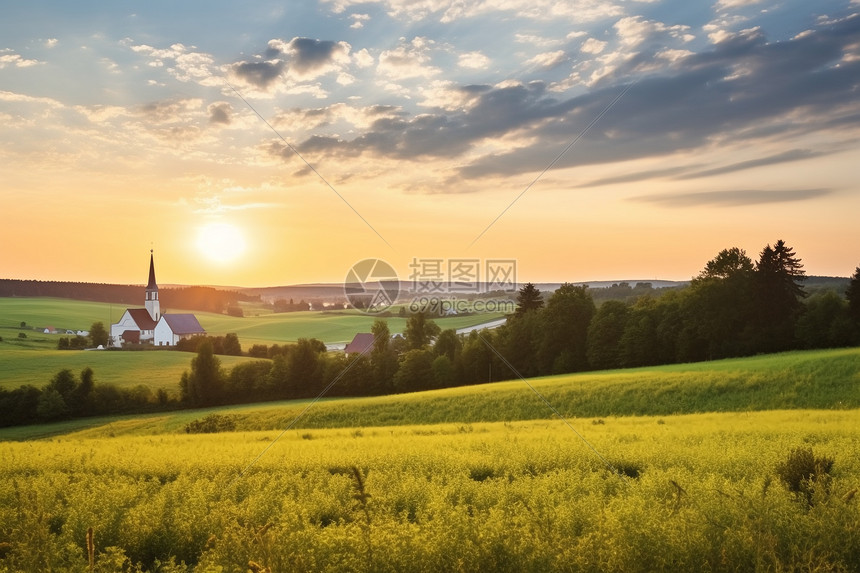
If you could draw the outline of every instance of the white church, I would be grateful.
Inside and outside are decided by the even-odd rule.
[[[145,291],[145,308],[132,308],[126,309],[119,321],[111,326],[110,333],[112,345],[118,347],[128,344],[148,343],[157,346],[175,346],[180,340],[197,335],[204,335],[205,331],[194,314],[161,314],[157,283],[155,277],[153,254],[151,250],[149,278]]]

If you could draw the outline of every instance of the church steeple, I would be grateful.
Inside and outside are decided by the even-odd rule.
[[[151,248],[150,263],[148,285],[147,283],[145,294],[145,307],[154,321],[158,321],[161,315],[160,310],[160,304],[158,298],[158,288],[155,277],[153,252]]]

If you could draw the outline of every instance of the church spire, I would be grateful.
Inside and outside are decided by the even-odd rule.
[[[161,315],[159,298],[158,293],[158,288],[155,277],[153,253],[152,248],[151,251],[149,277],[145,292],[145,307],[154,321],[158,321]]]
[[[151,254],[148,283],[146,287],[147,292],[152,290],[157,291],[158,287],[156,283],[154,267],[153,251],[151,248]]]

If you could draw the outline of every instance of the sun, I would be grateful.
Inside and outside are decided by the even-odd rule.
[[[206,258],[212,262],[222,264],[233,262],[244,253],[246,245],[244,235],[240,228],[228,223],[218,222],[213,222],[199,228],[196,244],[199,252]]]

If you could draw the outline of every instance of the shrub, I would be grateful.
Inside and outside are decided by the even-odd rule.
[[[203,418],[192,421],[185,426],[186,433],[213,433],[234,431],[236,428],[236,423],[234,417],[225,415],[215,414],[211,414]]]
[[[620,461],[610,462],[613,469],[620,475],[635,479],[639,478],[644,468],[640,463],[621,460]]]
[[[830,472],[835,460],[826,456],[816,457],[810,447],[804,448],[794,448],[789,454],[786,460],[776,465],[776,473],[780,480],[784,482],[790,491],[804,496],[807,502],[811,504],[813,495],[818,486],[822,486],[823,491],[828,492],[829,486]]]

